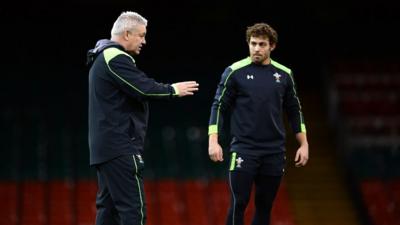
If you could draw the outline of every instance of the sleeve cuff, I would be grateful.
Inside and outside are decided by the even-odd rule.
[[[174,94],[172,95],[176,96],[179,95],[179,91],[177,87],[176,88],[176,84],[172,84],[171,86],[172,86],[174,90]]]
[[[218,129],[217,125],[210,125],[208,131],[208,135],[216,133],[218,133]]]
[[[301,132],[306,133],[306,127],[304,123],[302,123],[301,126]]]

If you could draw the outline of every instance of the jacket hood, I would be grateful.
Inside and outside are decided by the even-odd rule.
[[[116,47],[122,50],[124,50],[122,46],[116,42],[106,39],[102,39],[96,42],[95,48],[89,50],[87,54],[87,65],[89,65],[90,66],[101,52],[105,49],[111,47]]]

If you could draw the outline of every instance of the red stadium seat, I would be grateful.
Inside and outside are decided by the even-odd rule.
[[[46,185],[44,182],[36,181],[26,181],[22,183],[21,190],[22,194],[21,217],[21,225],[42,225],[47,224],[46,209],[46,204],[45,202],[46,198],[45,193],[46,195]]]
[[[212,180],[214,181],[210,181],[210,183],[207,189],[209,205],[208,210],[208,215],[210,215],[210,220],[213,222],[210,224],[225,224],[226,219],[230,200],[230,196],[227,181],[223,180]]]
[[[178,182],[173,180],[163,180],[157,182],[157,190],[159,197],[160,219],[160,225],[187,225],[184,223],[185,209],[184,202],[182,201],[181,190]]]
[[[18,199],[17,184],[14,182],[10,182],[2,181],[4,182],[0,182],[0,203],[1,201],[0,208],[0,225],[16,225],[18,221],[17,220],[17,207]]]
[[[400,179],[397,178],[389,183],[390,189],[390,196],[393,204],[395,208],[394,209],[394,213],[397,221],[400,221]]]
[[[146,204],[147,202],[146,208],[147,206],[147,220],[146,225],[155,225],[160,224],[159,219],[159,213],[158,208],[159,210],[159,204],[157,188],[157,183],[156,181],[152,181],[146,180],[144,186],[145,190]]]
[[[389,199],[388,192],[383,182],[378,180],[370,180],[361,182],[361,189],[363,196],[364,201],[367,206],[369,214],[374,225],[399,225],[400,221],[396,219],[394,208]]]
[[[288,194],[287,192],[286,183],[283,181],[278,191],[278,193],[276,197],[275,203],[272,210],[271,221],[271,225],[295,225],[294,218],[294,216],[291,210],[291,207]]]
[[[214,224],[210,219],[207,208],[211,206],[207,204],[207,183],[203,182],[199,180],[190,180],[192,181],[187,181],[183,184],[186,210],[187,214],[187,220],[185,224],[198,225],[205,225]]]
[[[97,185],[96,181],[88,180],[81,180],[76,183],[75,195],[76,205],[76,220],[78,225],[93,225],[95,220],[96,210],[95,202],[97,189]]]
[[[74,208],[73,201],[73,183],[66,181],[50,181],[49,184],[49,209],[48,211],[49,225],[70,225],[74,224],[73,218],[74,218],[73,211],[74,213],[73,206]]]

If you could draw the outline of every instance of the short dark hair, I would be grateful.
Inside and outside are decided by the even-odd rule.
[[[278,35],[276,31],[269,25],[265,23],[257,23],[252,26],[247,27],[246,36],[246,41],[249,42],[251,37],[267,37],[269,40],[270,44],[277,44],[278,40]]]

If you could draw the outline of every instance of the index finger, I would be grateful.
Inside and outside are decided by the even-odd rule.
[[[184,83],[188,85],[200,85],[195,81],[185,81]]]

